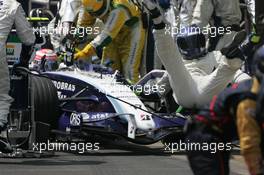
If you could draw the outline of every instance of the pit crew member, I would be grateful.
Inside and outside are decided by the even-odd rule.
[[[264,166],[263,162],[264,144],[264,129],[263,106],[264,98],[263,94],[264,82],[264,45],[256,53],[253,62],[253,68],[254,76],[253,80],[244,81],[239,84],[235,84],[231,87],[226,89],[212,99],[210,105],[198,113],[193,120],[188,122],[187,127],[187,131],[186,142],[192,144],[215,143],[225,145],[235,139],[238,133],[240,144],[241,154],[243,155],[251,175],[264,174]],[[188,150],[188,158],[194,174],[229,174],[229,157],[230,149],[228,150],[222,146],[217,148],[218,150],[214,153],[210,153],[210,150]]]
[[[205,48],[205,37],[201,32],[197,32],[196,27],[192,27],[183,28],[183,30],[177,37],[177,47],[175,44],[171,36],[166,34],[165,25],[156,4],[149,1],[145,1],[153,17],[154,27],[155,28],[154,33],[157,51],[170,77],[170,81],[174,94],[175,99],[178,104],[186,108],[191,108],[200,107],[206,104],[210,101],[211,97],[217,94],[222,90],[233,80],[236,73],[241,66],[244,57],[243,52],[246,48],[241,50],[239,46],[246,38],[245,32],[241,31],[235,35],[232,42],[220,51],[207,52]]]
[[[17,33],[19,37],[23,44],[22,49],[21,57],[20,62],[15,66],[27,66],[29,57],[28,54],[31,48],[35,41],[35,36],[32,29],[30,25],[25,17],[25,13],[20,4],[15,0],[11,0],[7,1],[3,0],[0,0],[0,132],[5,130],[7,125],[7,118],[9,113],[9,109],[12,99],[9,95],[10,84],[9,73],[6,57],[6,42],[9,34],[14,24]]]
[[[216,50],[219,50],[225,46],[231,40],[235,33],[236,32],[240,30],[240,26],[239,26],[241,19],[241,14],[239,0],[230,1],[226,0],[225,1],[221,0],[197,0],[197,2],[193,11],[191,24],[194,24],[201,28],[203,28],[207,26],[210,22],[213,17],[213,25],[210,26],[212,26],[225,28],[227,30],[229,29],[228,33],[225,34],[217,32],[217,36],[213,37],[219,39],[219,41],[215,43]]]
[[[76,21],[77,19],[81,4],[81,0],[62,0],[59,6],[60,8],[57,13],[55,18],[50,22],[49,26],[48,26],[50,31],[52,31],[50,36],[51,40],[52,43],[55,50],[58,51],[62,42],[71,32],[71,28]]]
[[[86,13],[83,13],[83,17],[81,17],[80,25],[85,27],[90,26],[95,22],[96,18],[101,19],[104,23],[104,27],[101,33],[92,41],[81,51],[74,55],[76,59],[83,58],[88,58],[93,55],[97,55],[103,50],[102,60],[111,59],[113,62],[112,67],[117,70],[120,70],[124,75],[126,79],[136,82],[139,78],[139,70],[144,47],[145,37],[145,30],[143,27],[141,17],[141,13],[138,8],[138,7],[128,0],[104,0],[100,1],[92,0],[83,0],[82,2]]]

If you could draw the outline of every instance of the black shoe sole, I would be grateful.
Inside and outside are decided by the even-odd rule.
[[[229,55],[232,57],[232,55],[236,55],[237,51],[238,51],[239,47],[245,40],[247,36],[246,30],[245,32],[244,30],[239,32],[233,37],[233,38],[232,42],[228,45],[225,47],[221,49],[221,53],[226,56]]]
[[[244,30],[239,32],[233,37],[233,41],[227,46],[222,49],[226,49],[229,50],[231,48],[237,47],[241,44],[242,44],[245,39],[246,39],[247,35],[246,30],[245,32]]]

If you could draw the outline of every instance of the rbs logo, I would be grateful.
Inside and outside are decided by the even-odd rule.
[[[80,126],[81,122],[81,116],[78,114],[72,113],[70,117],[70,125],[73,126]]]

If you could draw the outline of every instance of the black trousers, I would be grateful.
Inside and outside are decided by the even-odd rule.
[[[221,142],[221,144],[226,144],[226,143],[222,141],[219,137],[206,128],[202,127],[203,128],[199,127],[195,126],[197,127],[192,127],[192,129],[186,133],[185,142],[185,143],[192,144],[190,143],[203,145],[200,150],[188,150],[187,153],[188,160],[192,170],[195,175],[228,175],[229,173],[229,165],[230,151],[220,151],[218,150],[214,151],[209,149],[207,150],[205,145],[216,144],[220,143]]]
[[[263,38],[264,34],[264,1],[262,0],[255,0],[255,13],[256,27],[257,33],[261,35]]]

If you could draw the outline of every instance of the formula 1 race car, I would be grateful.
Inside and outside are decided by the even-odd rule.
[[[67,70],[61,71],[43,73],[52,80],[57,90],[60,103],[59,105],[62,112],[57,121],[59,132],[69,132],[75,135],[79,135],[82,133],[88,134],[109,135],[118,135],[124,137],[132,142],[143,144],[150,144],[156,142],[169,135],[181,132],[184,124],[185,118],[178,116],[172,116],[165,114],[156,114],[149,111],[138,97],[129,87],[118,80],[118,74],[113,74],[81,71],[80,69]]]
[[[165,113],[155,113],[146,108],[144,104],[128,85],[124,84],[117,73],[109,73],[105,67],[99,66],[92,71],[84,71],[72,66],[53,71],[37,73],[23,68],[17,68],[20,75],[12,78],[12,95],[15,99],[11,109],[10,122],[10,126],[8,132],[8,136],[10,143],[17,146],[21,146],[26,139],[26,144],[31,144],[34,142],[44,142],[50,139],[58,139],[61,141],[72,141],[76,140],[88,141],[93,136],[110,137],[108,136],[121,137],[138,144],[151,144],[175,135],[175,138],[180,139],[186,118],[179,115],[172,115]],[[30,139],[26,138],[31,137],[34,137]]]
[[[156,98],[155,100],[141,98],[138,94],[150,88],[150,85],[134,86],[130,85],[116,70],[116,72],[103,65],[90,65],[90,68],[85,70],[77,64],[73,63],[73,50],[66,52],[60,54],[63,66],[59,66],[55,69],[46,64],[46,58],[56,56],[44,49],[39,51],[41,53],[38,59],[31,59],[32,64],[29,69],[21,67],[17,67],[13,68],[13,62],[18,58],[9,59],[10,64],[11,86],[10,94],[14,99],[10,110],[9,125],[7,135],[7,139],[13,147],[27,149],[32,149],[34,143],[42,143],[48,140],[73,141],[88,141],[95,136],[99,136],[105,138],[124,138],[129,141],[139,144],[151,144],[161,140],[165,142],[171,139],[176,142],[181,138],[184,124],[186,120],[184,116],[177,114],[172,114],[166,110],[161,113],[159,109],[161,100]],[[34,67],[34,62],[38,62],[39,67]],[[35,52],[34,57],[39,56]]]

